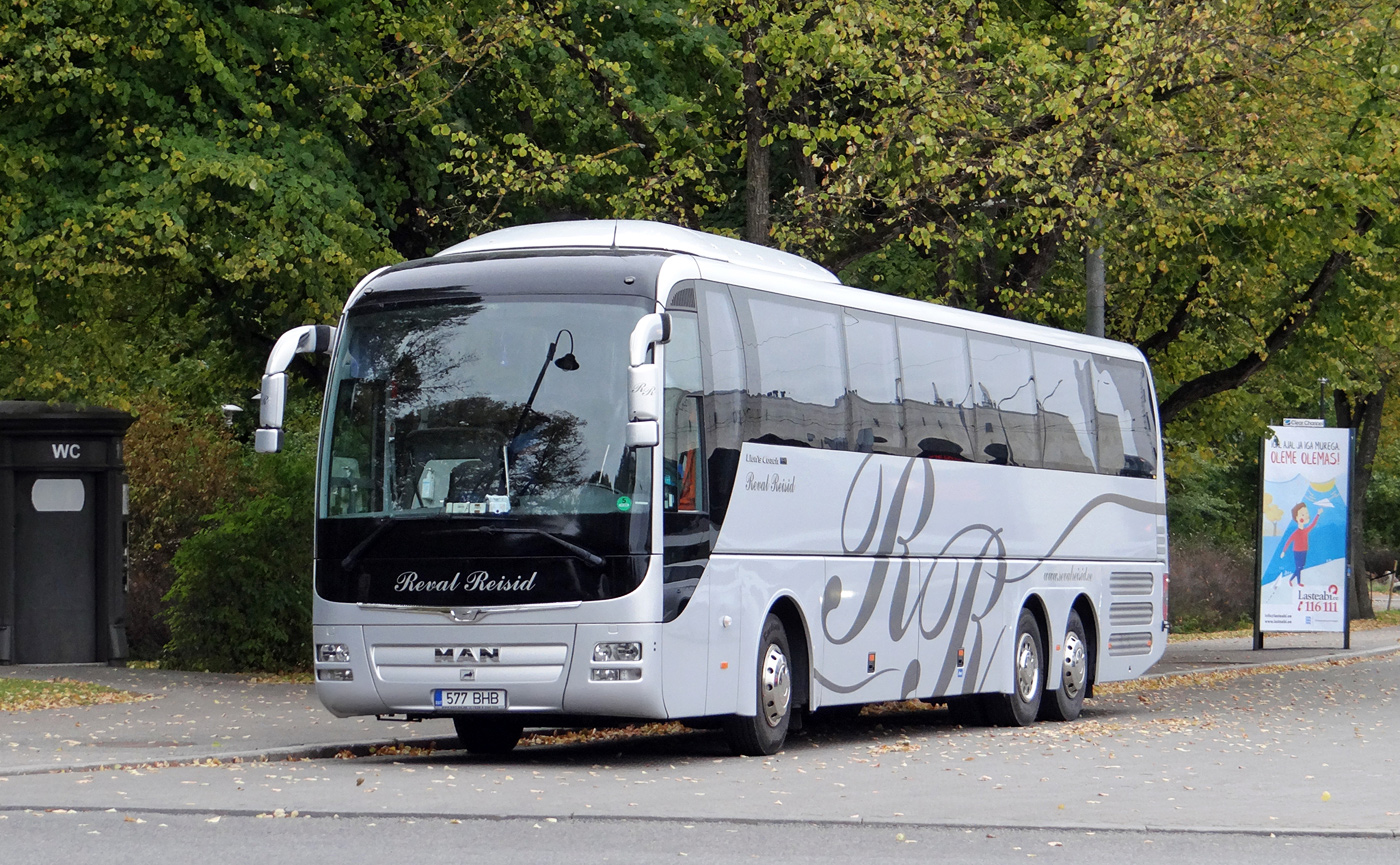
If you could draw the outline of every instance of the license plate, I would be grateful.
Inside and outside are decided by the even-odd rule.
[[[434,705],[439,708],[460,709],[501,710],[507,708],[507,692],[502,689],[456,689],[448,690],[434,690]]]

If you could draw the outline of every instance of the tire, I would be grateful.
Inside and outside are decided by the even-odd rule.
[[[1029,609],[1023,608],[1019,616],[1013,648],[1013,694],[987,694],[985,705],[989,720],[995,725],[1020,727],[1035,723],[1044,694],[1045,670],[1045,649],[1040,627]]]
[[[523,723],[498,715],[457,715],[452,718],[461,747],[472,754],[498,756],[511,752],[518,743],[523,731]]]
[[[764,756],[776,753],[783,746],[792,718],[792,677],[788,659],[791,655],[787,636],[781,621],[770,613],[764,624],[759,643],[757,674],[755,684],[758,700],[758,713],[754,716],[733,715],[726,718],[724,725],[732,749],[736,755]]]
[[[1061,684],[1059,688],[1046,694],[1041,706],[1040,715],[1044,720],[1073,721],[1079,716],[1087,690],[1091,672],[1091,656],[1085,630],[1080,615],[1075,611],[1071,611],[1067,622],[1064,643],[1064,658],[1061,671]]]

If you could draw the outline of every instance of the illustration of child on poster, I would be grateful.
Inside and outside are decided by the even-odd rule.
[[[1266,443],[1263,477],[1266,515],[1282,516],[1280,509],[1287,509],[1288,522],[1265,520],[1261,539],[1261,629],[1265,631],[1341,631],[1344,627],[1347,556],[1350,431],[1343,429],[1274,427],[1274,437]]]
[[[1321,514],[1314,516],[1311,523],[1307,522],[1308,510],[1306,503],[1301,502],[1293,508],[1293,515],[1297,525],[1285,539],[1279,558],[1283,558],[1290,547],[1294,550],[1294,571],[1288,582],[1302,587],[1302,572],[1305,567],[1308,549],[1308,535],[1316,526]]]

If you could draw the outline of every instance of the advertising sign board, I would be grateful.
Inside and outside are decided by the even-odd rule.
[[[1352,451],[1352,429],[1275,426],[1263,449],[1257,624],[1258,632],[1345,632],[1348,562],[1350,470]]]

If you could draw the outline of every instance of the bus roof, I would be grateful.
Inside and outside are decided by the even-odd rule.
[[[739,269],[726,263],[709,264],[701,262],[701,277],[717,282],[741,285],[763,291],[908,319],[961,328],[980,333],[1147,362],[1140,350],[1131,344],[1053,327],[958,308],[938,303],[838,284],[815,284],[810,280],[776,277],[765,279],[761,286],[745,281]]]
[[[1117,356],[1145,362],[1142,353],[1132,345],[1070,331],[959,309],[940,304],[846,286],[830,271],[800,256],[728,237],[660,223],[636,220],[577,220],[510,227],[486,233],[440,251],[434,258],[497,252],[508,253],[534,250],[560,252],[652,251],[694,256],[704,278],[744,285],[761,290],[956,327],[1013,338]],[[742,278],[745,271],[759,271],[770,275],[760,287]]]
[[[665,224],[633,220],[582,220],[519,226],[490,232],[442,250],[438,256],[494,251],[541,249],[612,249],[651,250],[679,253],[740,265],[758,270],[798,277],[818,282],[839,283],[838,277],[826,269],[797,255],[723,236]]]

